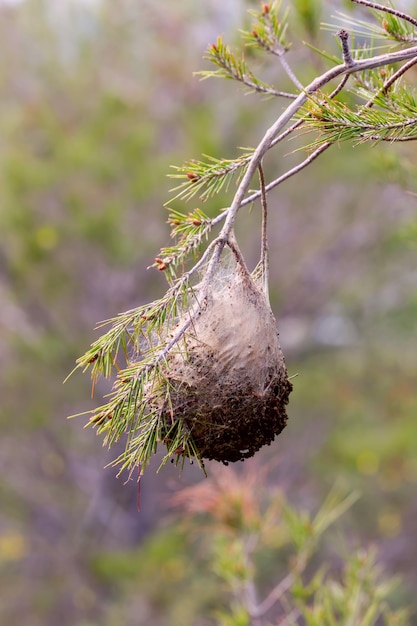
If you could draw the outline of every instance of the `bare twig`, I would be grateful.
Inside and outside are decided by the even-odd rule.
[[[349,75],[345,75],[342,79],[337,87],[332,91],[328,97],[331,99],[335,98],[342,90],[348,81],[350,76]]]
[[[262,216],[261,239],[261,246],[260,265],[262,270],[264,291],[267,298],[269,298],[269,262],[268,253],[267,230],[267,199],[265,185],[265,179],[262,164],[259,164],[258,168],[260,185],[261,198]]]
[[[288,179],[295,175],[310,164],[328,148],[332,145],[332,142],[327,142],[318,148],[303,161],[286,172],[265,186],[265,192],[267,193]],[[261,190],[258,190],[243,199],[239,208],[242,208],[253,203],[261,197]],[[230,207],[228,207],[212,220],[212,227],[223,221],[227,216],[230,210]]]
[[[280,62],[284,70],[290,79],[298,89],[303,90],[304,88],[302,84],[295,75],[287,61],[283,52],[283,54],[278,55],[279,57]]]

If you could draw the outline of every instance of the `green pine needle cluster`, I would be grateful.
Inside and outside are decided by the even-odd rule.
[[[206,160],[191,160],[186,162],[181,166],[171,166],[176,170],[177,174],[170,174],[171,178],[181,179],[183,181],[170,191],[175,195],[168,201],[167,205],[171,204],[174,200],[188,200],[198,195],[199,200],[203,202],[222,191],[228,191],[230,183],[237,173],[237,183],[243,174],[248,163],[253,154],[253,150],[249,149],[245,149],[242,155],[234,159],[221,159],[211,156],[203,155]]]
[[[288,51],[291,45],[286,38],[288,28],[289,6],[281,14],[282,2],[273,2],[271,5],[265,4],[260,12],[251,10],[249,13],[254,18],[255,26],[251,31],[240,31],[249,46],[260,47],[270,53],[279,56]]]
[[[98,434],[104,435],[104,444],[110,447],[123,436],[127,436],[125,452],[114,462],[121,470],[146,467],[161,441],[166,445],[167,453],[163,463],[172,457],[178,462],[192,457],[202,466],[192,441],[178,419],[165,423],[156,407],[159,401],[165,401],[163,394],[167,393],[166,379],[163,366],[172,341],[167,329],[173,328],[182,311],[187,309],[192,290],[187,275],[183,275],[172,286],[163,298],[150,304],[138,307],[100,324],[99,329],[110,324],[110,329],[93,343],[89,351],[77,360],[77,367],[85,371],[90,369],[94,387],[99,376],[110,377],[116,369],[117,374],[108,402],[91,411],[88,424],[96,427]]]
[[[190,254],[197,255],[203,242],[207,240],[213,226],[213,222],[201,209],[197,208],[191,212],[186,214],[172,209],[169,215],[168,222],[171,226],[171,238],[176,239],[173,245],[161,248],[160,252],[160,256],[156,258],[152,267],[156,267],[158,270],[167,272],[168,279],[175,279],[178,265],[184,262],[189,258]]]
[[[224,42],[222,37],[218,37],[216,42],[209,47],[204,58],[218,67],[217,70],[202,71],[197,73],[203,80],[208,78],[217,77],[232,79],[242,83],[246,89],[247,93],[258,93],[269,96],[277,96],[289,95],[277,90],[272,86],[258,78],[249,68],[242,53],[238,58]]]
[[[400,88],[391,93],[382,91],[372,101],[373,106],[357,106],[354,110],[343,102],[332,100],[323,94],[310,98],[307,107],[308,115],[303,128],[319,130],[319,135],[312,147],[328,142],[353,141],[357,143],[368,141],[378,142],[383,141],[408,141],[417,139],[417,101],[414,93],[409,89]],[[362,95],[370,94],[367,90],[361,90]]]
[[[195,73],[203,79],[218,77],[232,79],[241,83],[246,89],[246,93],[257,93],[262,95],[289,98],[296,98],[294,94],[279,90],[257,77],[247,65],[243,50],[235,54],[228,45],[224,43],[222,37],[218,37],[216,43],[210,45],[204,58],[216,66],[218,70],[206,70]],[[249,11],[253,19],[253,27],[250,31],[240,30],[241,35],[246,47],[256,48],[282,58],[289,49],[290,45],[286,38],[288,23],[289,8],[282,10],[282,1],[263,4],[260,11]]]
[[[342,12],[336,12],[333,18],[333,23],[322,22],[322,28],[335,34],[342,27],[348,30],[352,38],[352,45],[351,47],[353,52],[362,48],[364,39],[366,42],[366,46],[373,51],[391,47],[395,44],[412,44],[417,42],[417,22],[415,24],[390,13],[372,10],[373,21],[364,20]],[[354,42],[357,38],[361,43],[356,47]]]
[[[291,44],[286,37],[288,29],[288,20],[290,9],[289,7],[283,9],[281,0],[268,4],[263,4],[261,12],[249,11],[254,19],[254,28],[250,31],[241,31],[244,40],[246,40],[246,46],[257,48],[279,58],[282,68],[295,86],[298,91],[303,89],[303,85],[298,80],[285,58],[286,53],[290,50]],[[297,96],[290,93],[280,91],[278,95],[289,98],[294,98]]]

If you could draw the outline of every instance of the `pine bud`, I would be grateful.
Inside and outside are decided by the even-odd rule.
[[[156,257],[155,260],[156,265],[157,263],[157,269],[160,271],[165,271],[170,263],[172,262],[172,259],[169,257],[162,259],[160,257]]]

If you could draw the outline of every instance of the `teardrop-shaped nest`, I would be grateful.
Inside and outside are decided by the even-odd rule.
[[[172,331],[172,336],[192,315],[193,321],[176,347],[169,353],[164,368],[167,394],[159,410],[165,424],[172,424],[173,420],[182,419],[183,425],[192,439],[201,459],[213,459],[227,464],[253,456],[263,445],[269,445],[287,424],[286,406],[292,389],[279,342],[276,322],[262,288],[255,281],[245,268],[237,266],[205,295],[203,302],[198,302],[198,291],[193,309],[185,314]]]

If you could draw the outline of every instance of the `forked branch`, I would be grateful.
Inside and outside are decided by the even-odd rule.
[[[232,230],[237,213],[242,205],[254,174],[263,157],[270,148],[273,141],[291,119],[298,113],[310,96],[321,90],[331,81],[341,76],[346,76],[389,65],[410,59],[417,59],[417,45],[405,50],[379,55],[369,59],[354,61],[350,64],[343,63],[329,70],[312,81],[286,109],[267,131],[255,150],[244,174],[228,211],[220,237],[227,240],[228,236]]]

